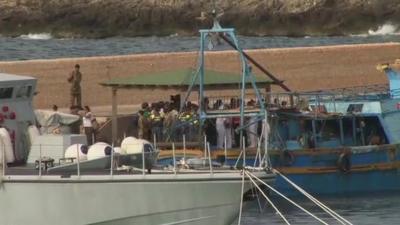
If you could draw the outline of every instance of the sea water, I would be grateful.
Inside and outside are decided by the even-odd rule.
[[[363,195],[356,195],[320,197],[318,199],[349,221],[354,224],[371,225],[395,225],[400,224],[400,193],[371,193]],[[242,220],[242,224],[247,225],[257,225],[266,224],[270,225],[285,224],[279,215],[266,202],[261,200],[261,211],[257,201],[253,201],[247,205],[244,209]],[[320,222],[305,213],[292,205],[283,199],[273,198],[273,202],[291,224],[300,224],[304,225],[321,224]],[[302,206],[329,224],[340,224],[310,201],[304,198],[295,198],[294,200]]]
[[[0,36],[0,61],[39,59],[47,59],[71,57],[101,56],[110,55],[122,55],[140,53],[198,51],[199,47],[199,42],[198,37],[192,37],[173,35],[162,37],[116,37],[101,39],[60,39],[52,38],[51,34],[28,34],[13,38]],[[325,46],[329,45],[352,44],[400,42],[400,35],[397,31],[390,27],[385,26],[378,30],[374,31],[372,30],[365,34],[331,37],[285,37],[281,36],[275,37],[256,37],[238,36],[239,42],[242,48],[247,49],[281,48],[290,47]],[[215,45],[218,50],[231,49],[226,43],[221,45]]]

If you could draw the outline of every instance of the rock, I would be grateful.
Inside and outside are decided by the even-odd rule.
[[[125,36],[183,34],[195,34],[198,28],[211,27],[211,20],[201,21],[196,19],[202,11],[210,12],[212,8],[212,0],[67,0],[0,0],[0,34],[13,36],[29,33],[51,32],[55,37],[92,37],[96,38],[120,35]],[[217,9],[225,12],[220,22],[226,26],[235,26],[240,33],[248,35],[290,35],[294,36],[315,35],[338,35],[367,32],[371,28],[376,28],[385,23],[400,24],[400,2],[396,0],[289,0],[243,0],[239,1],[225,0],[216,0]]]

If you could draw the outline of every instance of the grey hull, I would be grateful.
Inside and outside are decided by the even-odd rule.
[[[196,173],[190,174],[160,174],[144,175],[89,176],[62,178],[58,176],[27,177],[21,176],[10,176],[6,177],[0,190],[0,224],[15,225],[57,224],[62,225],[97,224],[150,224],[216,224],[231,224],[236,218],[239,208],[241,188],[241,175],[237,172],[228,173],[200,174]],[[261,172],[257,175],[270,182],[274,181],[273,175]],[[250,184],[246,180],[245,190],[250,189]]]

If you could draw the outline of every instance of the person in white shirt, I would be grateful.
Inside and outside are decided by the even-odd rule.
[[[92,122],[95,118],[92,113],[89,107],[90,106],[84,106],[84,109],[85,113],[83,117],[83,122],[84,132],[87,137],[87,143],[88,145],[92,145],[95,141],[95,135],[93,127]]]

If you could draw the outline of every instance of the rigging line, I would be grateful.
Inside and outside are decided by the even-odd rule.
[[[304,212],[311,216],[323,224],[328,225],[328,223],[327,223],[310,212],[295,202],[278,191],[271,186],[264,182],[253,174],[249,172],[246,172],[248,176],[252,176],[253,177],[259,182],[266,186],[271,190],[278,194],[280,196],[294,205],[300,209]]]
[[[267,196],[258,185],[252,178],[252,177],[247,174],[247,172],[245,172],[248,177],[250,180],[260,192],[269,203],[275,210],[279,215],[285,222],[288,225],[290,225],[289,221],[288,221],[284,216],[274,204]]]
[[[326,212],[334,218],[337,219],[339,218],[342,222],[344,222],[349,225],[353,225],[352,223],[344,218],[324,204],[300,187],[293,182],[277,170],[276,169],[272,169],[273,172],[278,174],[279,175],[300,192],[312,201],[316,203],[319,206]]]
[[[244,178],[245,174],[244,169],[243,167],[242,174],[242,180],[241,193],[240,195],[241,199],[240,204],[240,208],[238,220],[238,225],[241,225],[241,221],[243,208],[243,203],[244,187],[244,182],[245,182]]]

